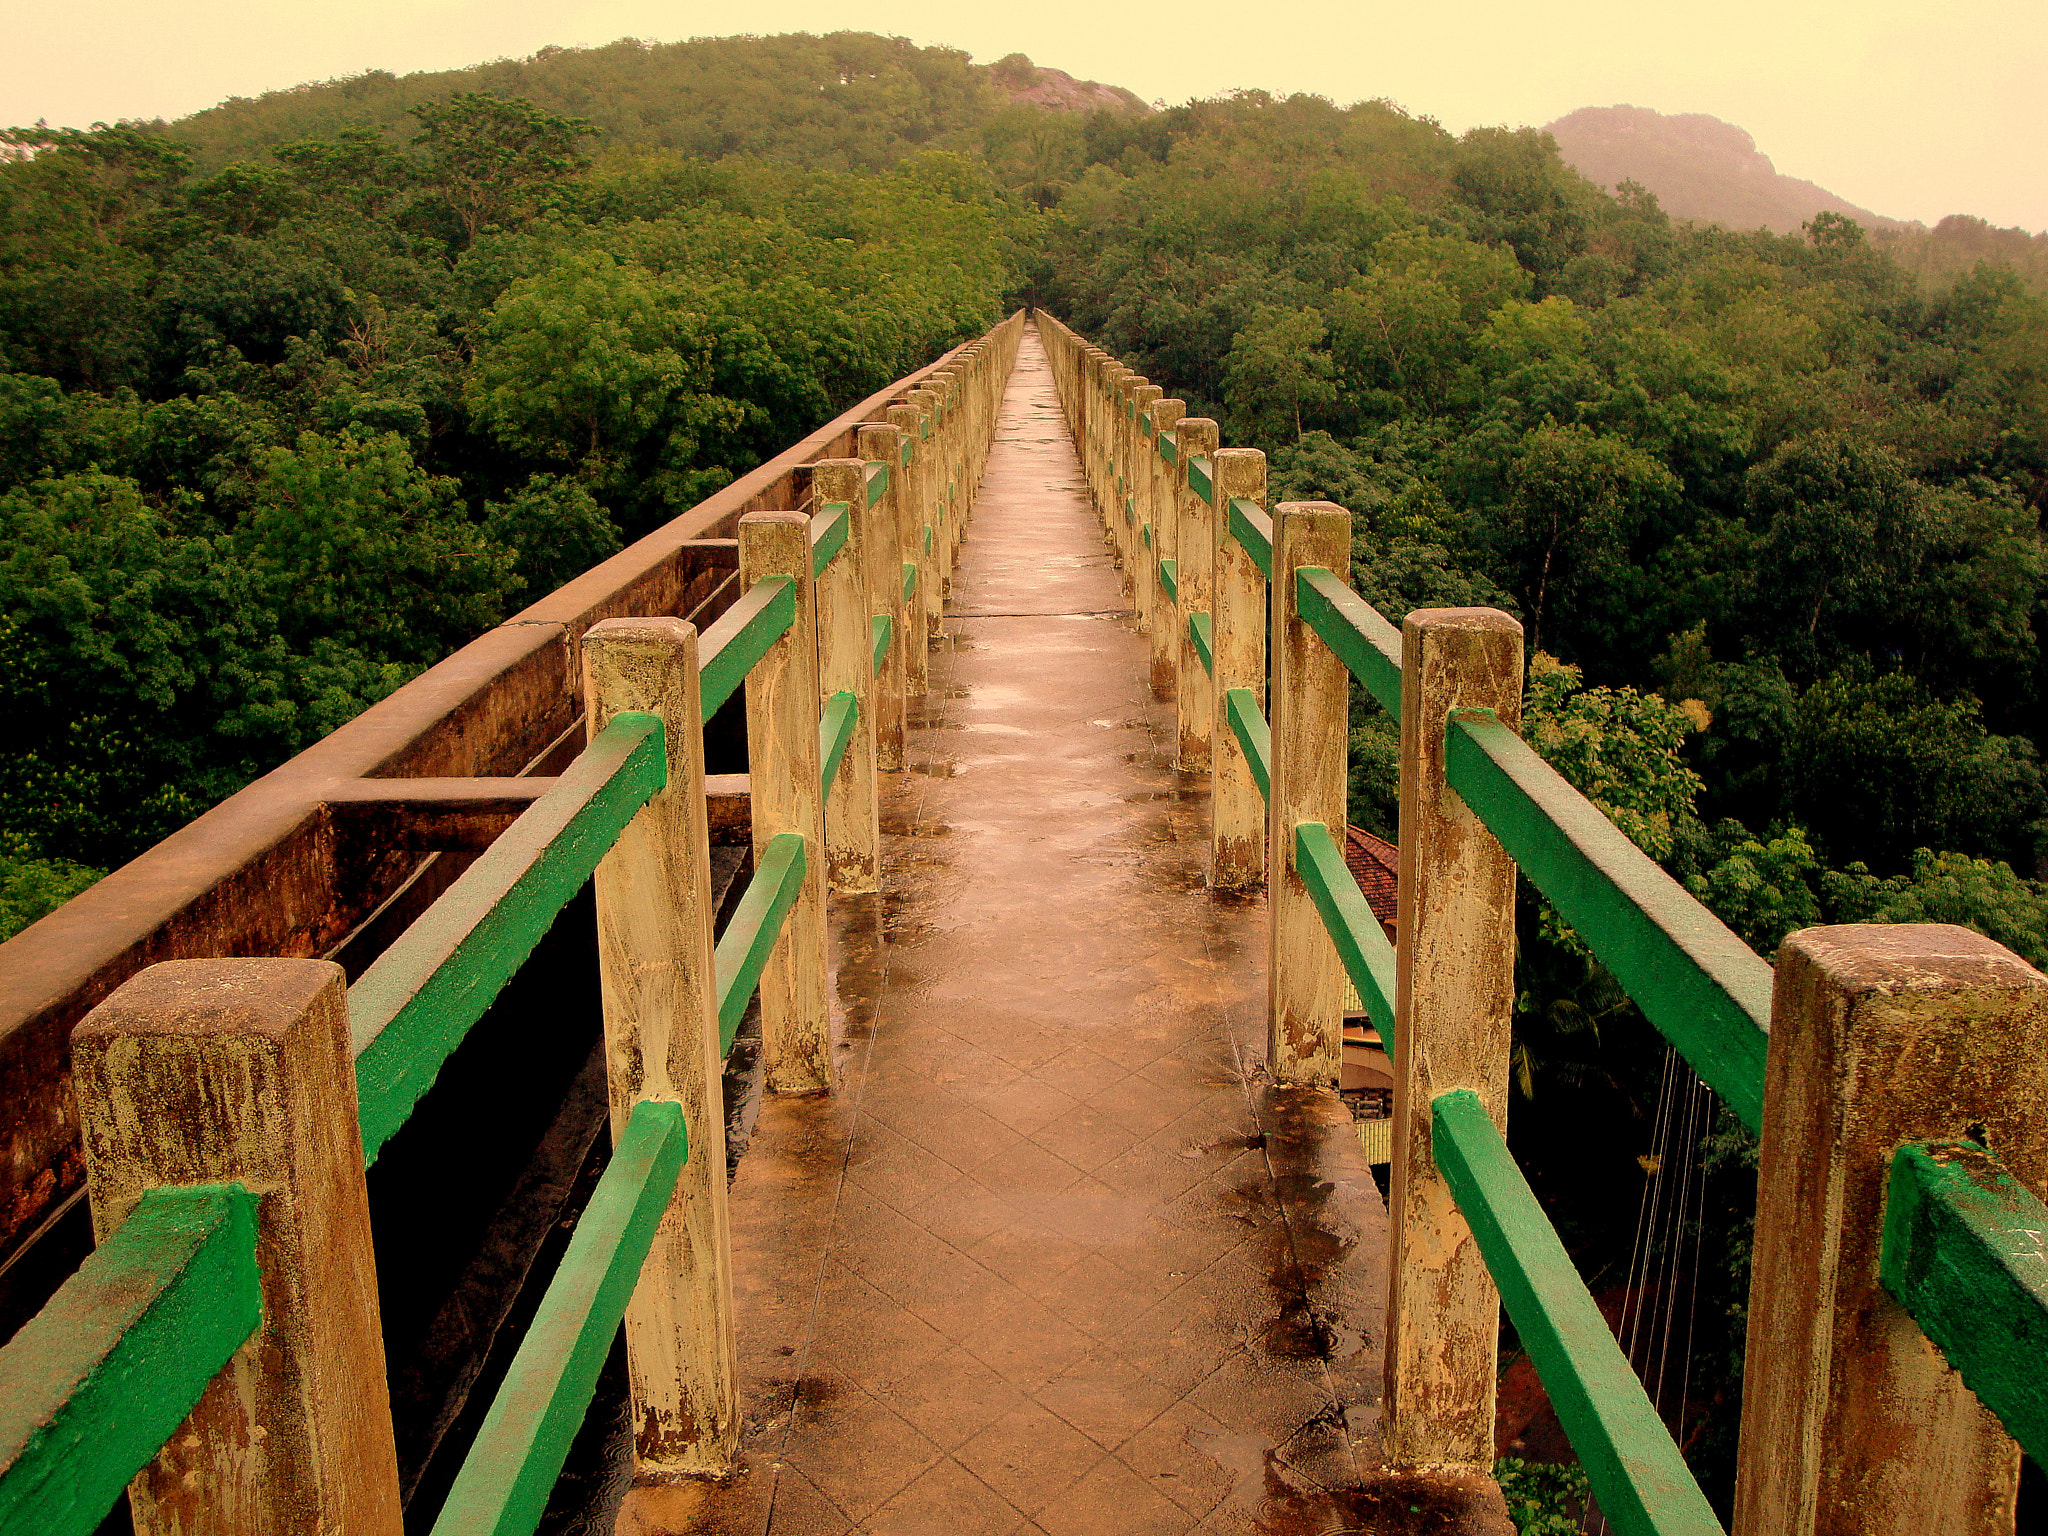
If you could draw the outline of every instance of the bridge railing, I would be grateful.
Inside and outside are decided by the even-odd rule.
[[[1762,1140],[1735,1528],[1743,1536],[1828,1529],[1886,1533],[2011,1529],[2020,1445],[2048,1456],[2048,1118],[2048,980],[1988,939],[1943,925],[1809,929],[1788,938],[1775,967],[1757,956],[1538,757],[1517,735],[1524,669],[1519,624],[1494,609],[1418,610],[1396,628],[1349,589],[1350,517],[1330,503],[1266,504],[1262,455],[1217,446],[1216,428],[1049,316],[1036,316],[1092,492],[1152,643],[1155,692],[1178,703],[1181,765],[1212,774],[1211,884],[1266,887],[1270,925],[1268,1070],[1277,1082],[1331,1086],[1340,1070],[1342,980],[1351,980],[1393,1057],[1395,1089],[1382,1438],[1394,1466],[1487,1468],[1492,1462],[1499,1308],[1504,1304],[1614,1528],[1625,1533],[1708,1533],[1721,1528],[1505,1144],[1517,866],[1572,925],[1652,1022]],[[1399,939],[1389,945],[1341,857],[1350,676],[1401,721]]]
[[[623,1320],[641,1476],[714,1474],[729,1467],[738,1436],[721,1072],[745,1010],[759,996],[765,1082],[778,1093],[832,1089],[825,895],[878,889],[877,767],[901,767],[906,692],[921,689],[926,641],[966,515],[1023,322],[1020,314],[952,355],[855,437],[861,457],[813,463],[807,511],[751,510],[737,519],[740,596],[703,634],[681,617],[604,618],[579,636],[586,747],[349,986],[341,965],[310,959],[177,960],[142,969],[84,1018],[71,1042],[97,1251],[0,1353],[0,1532],[89,1533],[128,1487],[137,1531],[341,1530],[397,1535],[402,1516],[365,1174],[577,890],[594,882],[613,1151],[445,1502],[435,1530],[512,1536],[535,1528]],[[744,688],[755,873],[715,946],[703,725]]]

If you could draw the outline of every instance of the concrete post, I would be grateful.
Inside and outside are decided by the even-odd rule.
[[[1127,558],[1126,571],[1133,594],[1133,606],[1140,628],[1149,632],[1157,602],[1157,577],[1154,554],[1145,534],[1150,518],[1150,474],[1145,455],[1150,447],[1140,424],[1147,416],[1150,405],[1163,396],[1163,389],[1138,379],[1128,383],[1125,392],[1130,409],[1122,418],[1120,435],[1121,513],[1125,523]]]
[[[680,1104],[688,1130],[689,1152],[625,1317],[638,1470],[660,1476],[724,1472],[737,1449],[740,1425],[727,1197],[721,1045],[712,939],[714,925],[700,707],[698,635],[693,625],[671,617],[601,620],[582,636],[586,724],[591,739],[622,712],[654,713],[663,722],[668,783],[642,808],[598,866],[594,880],[613,1141],[623,1135],[635,1104],[648,1100]]]
[[[1177,762],[1182,769],[1205,770],[1211,766],[1213,723],[1213,682],[1193,643],[1190,620],[1197,613],[1209,615],[1213,635],[1215,596],[1215,563],[1214,516],[1209,501],[1195,495],[1190,485],[1189,465],[1197,457],[1213,457],[1219,442],[1216,422],[1205,418],[1183,418],[1176,427],[1181,461],[1175,484],[1176,495],[1179,608],[1176,626],[1177,660],[1175,666],[1178,731]]]
[[[800,894],[790,910],[760,980],[764,1070],[768,1087],[779,1094],[828,1091],[834,1084],[827,982],[824,833],[818,741],[819,705],[816,629],[808,516],[799,512],[768,511],[745,514],[738,523],[741,588],[746,591],[765,576],[786,576],[795,580],[796,621],[752,670],[745,684],[753,847],[758,865],[775,835],[794,831],[805,839],[806,866]]]
[[[1887,1189],[1894,1150],[1913,1141],[1977,1140],[1989,1147],[2017,1180],[2038,1194],[2048,1173],[2048,980],[1995,942],[1956,926],[1920,925],[1819,927],[1790,935],[1778,953],[1774,983],[1733,1532],[1738,1536],[1982,1536],[2013,1531],[2020,1451],[1878,1279]]]
[[[929,521],[925,455],[920,437],[922,411],[917,405],[906,403],[887,408],[888,424],[898,430],[911,458],[907,466],[897,460],[895,472],[902,476],[895,503],[902,563],[916,572],[911,593],[902,597],[902,568],[897,572],[902,621],[897,630],[903,653],[905,700],[920,698],[928,691],[928,645],[924,608],[923,531]]]
[[[813,468],[813,524],[821,526],[830,508],[845,506],[848,529],[846,544],[816,581],[820,708],[838,692],[852,692],[857,708],[853,737],[825,794],[825,841],[828,888],[837,894],[863,894],[878,890],[880,857],[870,588],[863,461],[855,458],[819,461]]]
[[[914,452],[920,468],[919,480],[922,526],[917,535],[917,607],[922,616],[926,641],[938,638],[942,625],[944,583],[941,575],[944,532],[944,502],[947,470],[942,431],[938,418],[942,397],[935,388],[921,388],[908,391],[907,399],[920,413]]]
[[[263,1304],[261,1325],[205,1390],[189,1417],[129,1488],[135,1529],[147,1536],[237,1536],[246,1532],[346,1531],[371,1536],[401,1536],[402,1520],[343,971],[331,963],[290,958],[160,962],[127,981],[72,1032],[72,1060],[95,1237],[104,1241],[153,1187],[238,1183],[260,1197],[256,1221]]]
[[[1514,866],[1495,838],[1447,784],[1443,767],[1446,720],[1453,709],[1490,710],[1511,729],[1519,724],[1522,671],[1522,628],[1507,614],[1488,609],[1422,609],[1408,615],[1403,630],[1400,839],[1393,1151],[1389,1205],[1391,1278],[1385,1360],[1384,1443],[1395,1466],[1488,1468],[1493,1461],[1499,1294],[1432,1155],[1432,1106],[1436,1096],[1455,1088],[1473,1089],[1505,1129],[1514,961]],[[1332,548],[1324,564],[1341,571],[1349,545]]]
[[[880,500],[864,513],[870,612],[890,619],[890,640],[875,681],[875,733],[877,769],[892,772],[903,769],[906,701],[906,619],[901,577],[905,557],[899,503],[904,493],[904,471],[901,461],[902,434],[896,427],[876,424],[859,427],[856,450],[866,465],[882,464],[886,469],[888,488]]]
[[[1276,1082],[1335,1088],[1340,1075],[1343,972],[1338,952],[1294,863],[1295,827],[1304,822],[1320,823],[1341,837],[1344,816],[1348,733],[1348,672],[1341,661],[1298,615],[1294,571],[1302,566],[1336,567],[1349,553],[1350,513],[1330,502],[1281,503],[1274,518],[1273,571],[1270,594],[1273,658],[1271,799],[1267,856],[1269,935],[1269,1071]]]
[[[1122,421],[1123,379],[1128,371],[1106,357],[1101,359],[1098,393],[1094,408],[1097,418],[1094,448],[1097,505],[1103,518],[1107,540],[1122,575],[1121,579],[1127,583],[1130,564],[1126,541],[1127,527],[1122,503],[1117,455]]]
[[[1211,776],[1212,820],[1209,883],[1214,889],[1253,890],[1265,882],[1267,839],[1267,801],[1227,720],[1226,696],[1234,687],[1250,690],[1263,713],[1267,699],[1267,627],[1269,611],[1264,574],[1230,531],[1228,509],[1233,498],[1264,507],[1266,456],[1254,449],[1220,449],[1215,456],[1216,471],[1214,660],[1212,708],[1216,725]]]
[[[1148,486],[1147,515],[1153,534],[1152,556],[1154,617],[1151,633],[1150,685],[1155,698],[1176,700],[1179,649],[1177,632],[1178,600],[1168,598],[1158,576],[1160,561],[1177,561],[1181,465],[1168,465],[1159,449],[1159,434],[1173,430],[1185,414],[1185,403],[1178,400],[1160,399],[1148,408],[1153,431],[1141,442],[1148,450],[1143,482]]]

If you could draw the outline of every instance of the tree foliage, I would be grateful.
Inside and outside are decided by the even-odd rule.
[[[895,140],[870,174],[748,162],[717,165],[638,141],[603,150],[588,118],[499,90],[410,93],[399,111],[336,123],[296,98],[231,153],[208,151],[209,117],[167,134],[142,126],[7,130],[0,165],[0,694],[12,725],[0,783],[0,937],[366,707],[463,642],[692,504],[858,399],[996,319],[1038,216],[1003,193],[981,162]],[[876,39],[873,58],[925,70],[927,55]]]

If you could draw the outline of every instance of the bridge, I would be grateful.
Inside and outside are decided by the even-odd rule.
[[[1263,460],[1047,315],[1013,316],[524,612],[0,949],[7,1251],[0,1263],[0,1532],[301,1532],[1508,1532],[1492,1469],[1500,1320],[1506,1312],[1616,1532],[1722,1530],[1505,1145],[1517,870],[1542,891],[1761,1144],[1736,1533],[2011,1531],[2021,1448],[2047,1453],[2048,981],[1987,939],[1941,926],[1808,929],[1761,961],[1522,744],[1520,627],[1490,609],[1378,615],[1350,589],[1350,516],[1329,503],[1268,503]],[[1398,905],[1392,941],[1345,860],[1345,754],[1353,678],[1402,722]],[[1337,1093],[1347,1061],[1392,1083],[1391,1103]]]

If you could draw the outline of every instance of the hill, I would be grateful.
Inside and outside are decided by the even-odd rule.
[[[1870,229],[1900,229],[1908,226],[1850,203],[1814,183],[1781,174],[1744,129],[1706,114],[1666,115],[1650,109],[1619,105],[1606,108],[1585,107],[1546,125],[1566,162],[1594,183],[1611,190],[1624,181],[1634,181],[1650,190],[1672,217],[1721,224],[1733,229],[1767,228],[1778,234],[1793,234],[1822,211],[1840,214]]]
[[[231,100],[165,126],[169,136],[193,147],[201,172],[243,159],[259,159],[280,144],[368,125],[394,141],[413,133],[412,106],[469,91],[529,99],[544,110],[588,119],[605,146],[662,149],[712,161],[736,156],[784,161],[819,170],[879,170],[923,149],[980,149],[983,131],[1008,116],[1046,111],[1147,113],[1148,107],[1132,93],[1036,66],[1021,53],[982,67],[963,51],[861,32],[697,39],[664,45],[630,38],[592,49],[548,48],[521,60],[501,59],[458,70],[398,75],[380,70]]]

